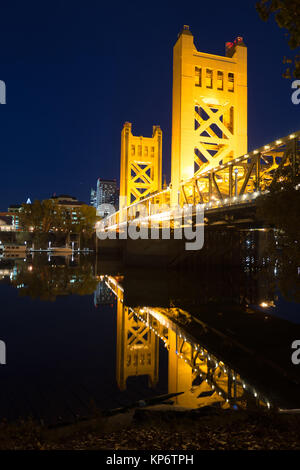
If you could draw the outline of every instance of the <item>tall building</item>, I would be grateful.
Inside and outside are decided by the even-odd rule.
[[[16,230],[18,230],[20,229],[19,220],[19,214],[22,210],[22,205],[20,204],[13,204],[15,205],[10,205],[8,208],[8,215],[12,216],[12,223],[14,226]]]
[[[106,285],[104,281],[100,281],[102,282],[99,282],[96,289],[94,293],[94,304],[96,308],[100,305],[104,305],[113,304],[115,300],[115,297],[113,293],[110,288]]]
[[[118,198],[119,200],[119,192],[116,179],[110,180],[106,180],[98,178],[97,182],[96,201],[96,205],[97,209],[100,205],[109,204],[114,206],[115,210],[118,210],[119,203]],[[105,214],[105,210],[98,210],[98,215],[103,217]]]
[[[97,207],[97,191],[95,189],[91,188],[90,199],[90,205],[94,207]]]

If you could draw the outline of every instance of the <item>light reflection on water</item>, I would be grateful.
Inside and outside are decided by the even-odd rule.
[[[10,419],[31,414],[37,417],[51,421],[76,419],[78,415],[89,416],[95,408],[105,409],[123,406],[161,394],[185,392],[172,399],[175,406],[195,408],[211,405],[223,408],[244,408],[251,407],[274,408],[299,407],[298,369],[291,366],[290,343],[300,335],[297,303],[291,297],[294,288],[287,272],[284,282],[278,283],[278,274],[285,267],[265,254],[262,248],[259,258],[254,240],[247,234],[242,247],[240,268],[212,267],[189,273],[184,271],[171,272],[121,271],[112,263],[86,256],[70,258],[38,256],[21,259],[0,259],[1,324],[0,337],[7,344],[7,365],[0,367],[0,414]],[[290,373],[289,381],[283,376]]]

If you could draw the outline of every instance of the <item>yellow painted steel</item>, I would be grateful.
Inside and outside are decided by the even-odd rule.
[[[137,320],[133,311],[124,305],[120,298],[118,298],[117,315],[117,353],[116,374],[118,387],[122,390],[126,390],[128,377],[141,376],[148,376],[148,382],[150,387],[155,387],[158,381],[159,362],[158,349],[158,339],[145,324]]]
[[[106,227],[110,230],[119,230],[119,224],[126,228],[126,221],[141,218],[149,220],[161,212],[166,213],[166,206],[177,206],[202,204],[204,210],[208,210],[242,203],[247,204],[268,190],[272,184],[279,179],[281,168],[289,166],[295,172],[295,162],[299,161],[300,131],[277,139],[257,149],[247,152],[247,49],[241,36],[232,43],[226,43],[226,56],[221,56],[200,52],[195,48],[193,36],[188,26],[184,26],[174,47],[173,62],[173,98],[172,121],[171,185],[161,191],[161,172],[162,154],[161,150],[162,132],[159,126],[153,126],[153,138],[137,137],[132,135],[130,123],[125,123],[122,132],[121,157],[120,211],[113,214],[106,220]]]
[[[237,38],[235,42],[226,44],[226,56],[221,56],[200,52],[195,48],[193,36],[188,26],[184,26],[174,47],[173,56],[173,98],[172,121],[172,172],[171,176],[172,186],[172,203],[177,205],[180,183],[198,174],[204,169],[210,169],[233,158],[247,153],[247,50],[241,37]]]
[[[251,394],[260,406],[270,406],[269,402],[263,397],[259,397],[256,391],[244,383],[239,374],[192,340],[185,337],[185,331],[173,322],[178,316],[179,308],[139,307],[132,309],[124,304],[124,292],[118,280],[111,276],[105,276],[107,285],[117,297],[117,353],[116,376],[118,387],[122,390],[126,390],[128,377],[137,376],[148,376],[149,386],[155,388],[158,382],[159,374],[159,341],[162,341],[168,352],[168,393],[184,393],[172,399],[175,405],[194,409],[199,407],[208,406],[218,403],[223,408],[228,408],[236,404],[242,408],[246,407]],[[182,316],[190,317],[189,313],[179,310]]]
[[[133,136],[132,131],[132,123],[126,122],[123,127],[121,135],[121,161],[120,184],[120,208],[127,206],[140,200],[161,189],[162,181],[162,132],[159,126],[153,126],[153,132],[152,137]]]

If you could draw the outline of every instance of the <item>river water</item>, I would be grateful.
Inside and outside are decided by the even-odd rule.
[[[234,267],[224,264],[194,265],[189,269],[125,268],[119,261],[79,254],[65,257],[42,254],[29,255],[25,258],[0,258],[0,338],[2,346],[0,372],[0,417],[10,420],[31,416],[49,423],[71,422],[79,418],[91,416],[99,410],[113,410],[120,407],[147,404],[147,400],[166,394],[179,394],[160,400],[178,407],[198,408],[205,406],[239,409],[256,407],[276,410],[300,408],[300,366],[292,362],[292,342],[300,338],[299,289],[298,260],[291,251],[268,248],[268,243],[258,243],[257,233],[245,232],[240,239],[239,261]]]

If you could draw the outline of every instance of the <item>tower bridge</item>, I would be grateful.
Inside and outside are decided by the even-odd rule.
[[[168,350],[168,393],[184,392],[183,394],[175,398],[176,405],[192,408],[207,406],[218,403],[222,408],[237,406],[244,408],[249,406],[249,402],[263,408],[270,408],[271,404],[265,394],[256,389],[240,376],[239,372],[209,351],[189,332],[188,320],[186,329],[180,323],[180,315],[185,321],[191,316],[186,312],[175,308],[139,307],[132,308],[124,303],[124,290],[119,278],[107,275],[102,278],[117,298],[118,307],[117,320],[117,343],[116,376],[117,384],[121,390],[125,390],[127,386],[127,378],[134,376],[148,376],[149,387],[156,388],[159,376],[159,342]],[[206,328],[199,322],[200,327]],[[220,336],[219,341],[225,339]]]
[[[115,276],[106,274],[99,277],[100,282],[104,282],[117,299],[117,326],[116,379],[119,388],[124,391],[130,385],[127,378],[139,376],[148,377],[148,387],[155,390],[159,383],[163,373],[167,374],[168,393],[181,393],[174,399],[177,405],[192,408],[216,404],[223,408],[235,407],[244,408],[256,406],[266,409],[299,408],[299,382],[290,360],[290,355],[277,348],[274,338],[280,338],[284,344],[289,344],[299,327],[294,324],[287,328],[285,321],[269,315],[266,324],[266,313],[246,308],[232,311],[233,306],[222,308],[224,319],[220,321],[220,310],[214,308],[213,301],[209,306],[185,309],[184,304],[180,299],[174,303],[167,301],[157,306],[150,298],[150,304],[142,304],[131,296],[126,281],[126,274]],[[168,369],[163,371],[159,370],[161,363],[160,358],[163,354],[167,355]],[[201,292],[205,293],[205,285],[201,284]],[[241,317],[244,327],[240,329]]]
[[[188,26],[184,26],[173,49],[173,94],[172,119],[171,184],[163,190],[161,184],[162,152],[162,131],[159,126],[153,126],[153,137],[139,137],[133,136],[130,123],[125,123],[122,131],[121,146],[120,210],[110,215],[101,226],[101,231],[119,231],[130,221],[134,221],[138,224],[146,224],[154,221],[161,225],[167,220],[176,225],[176,210],[186,205],[202,207],[207,215],[237,208],[244,209],[255,206],[255,201],[258,195],[267,193],[274,184],[280,180],[283,167],[289,167],[294,175],[299,161],[299,150],[300,130],[249,152],[247,147],[247,49],[242,38],[238,37],[233,43],[226,43],[226,55],[222,56],[200,52],[195,48],[193,36]]]

